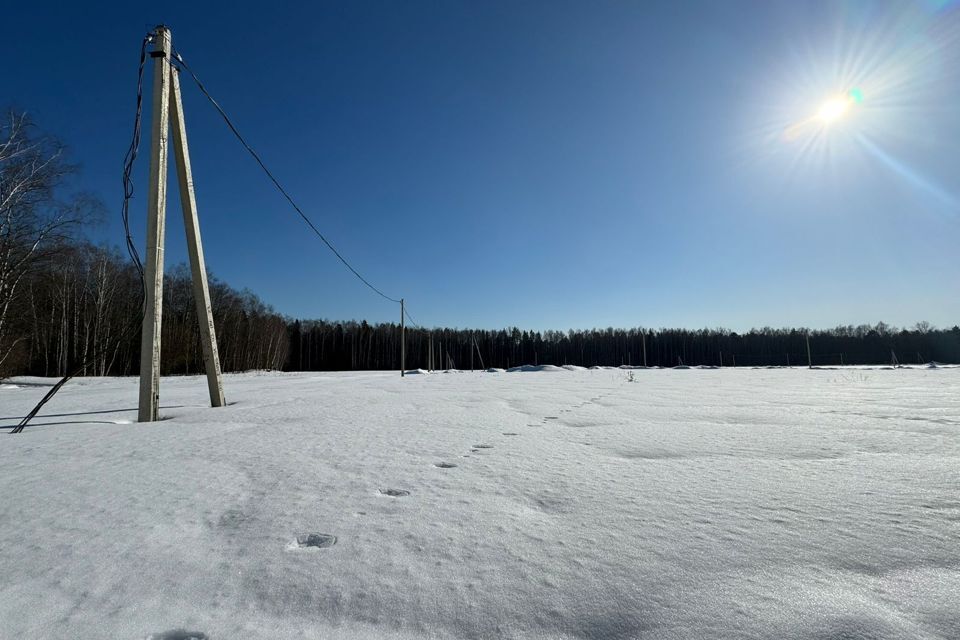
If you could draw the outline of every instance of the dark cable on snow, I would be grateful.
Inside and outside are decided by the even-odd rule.
[[[124,194],[121,212],[125,233],[127,251],[137,271],[141,287],[141,302],[139,306],[139,313],[132,317],[117,339],[116,344],[122,344],[141,323],[146,302],[146,287],[142,262],[132,237],[129,222],[129,204],[133,194],[132,170],[138,154],[142,130],[143,79],[147,45],[152,41],[155,32],[150,32],[142,39],[138,75],[136,105],[133,133],[131,143],[124,158],[123,177]],[[70,379],[81,373],[114,345],[106,346],[95,352],[56,383],[33,409],[26,415],[10,433],[21,433],[24,428]]]

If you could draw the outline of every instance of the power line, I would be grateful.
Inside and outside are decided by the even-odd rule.
[[[122,181],[124,194],[121,210],[127,251],[139,277],[141,288],[141,301],[138,314],[134,315],[116,340],[120,344],[128,338],[133,328],[140,323],[145,312],[146,298],[143,263],[132,237],[129,220],[129,207],[134,191],[132,176],[133,167],[138,155],[142,129],[143,79],[147,45],[154,39],[155,32],[151,31],[146,34],[141,44],[138,74],[135,117],[132,139],[124,158]],[[177,64],[188,72],[201,91],[218,112],[237,139],[257,162],[276,187],[305,222],[344,265],[365,285],[380,296],[393,303],[401,304],[401,300],[390,297],[367,280],[355,269],[310,220],[266,166],[258,154],[245,140],[216,100],[209,94],[200,80],[178,52],[173,51]],[[41,400],[20,422],[10,433],[20,433],[24,428],[69,380],[78,375],[111,347],[105,345],[103,349],[97,351],[56,383]],[[422,328],[404,308],[404,315],[418,328]]]
[[[405,308],[406,305],[404,305],[404,314],[409,321],[417,328],[419,329],[423,329],[423,327],[416,322]]]
[[[174,50],[173,55],[179,65],[189,73],[200,90],[217,111],[238,140],[255,160],[280,192],[304,221],[344,265],[365,285],[380,296],[389,301],[400,304],[400,300],[390,297],[372,284],[357,271],[320,231],[296,203],[287,191],[268,168],[254,149],[247,143],[218,102],[210,95],[198,77],[184,60],[178,51]]]

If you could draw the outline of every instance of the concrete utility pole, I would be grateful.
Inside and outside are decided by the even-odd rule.
[[[177,71],[170,65],[171,31],[162,25],[157,27],[151,55],[154,59],[153,112],[148,208],[147,247],[145,273],[146,295],[141,344],[141,364],[138,420],[142,423],[159,420],[159,392],[163,275],[168,154],[168,129],[172,121],[177,170],[202,347],[211,405],[215,407],[225,405],[220,366],[204,259]]]
[[[140,367],[139,422],[154,421],[158,419],[160,357],[160,337],[162,306],[163,258],[168,144],[167,146],[170,66],[168,60],[171,49],[170,31],[160,26],[156,31],[152,56],[154,60],[150,170],[148,198],[145,279],[145,304],[142,331]]]
[[[171,122],[180,195],[192,275],[192,280],[204,362],[211,404],[214,408],[224,406],[225,402],[215,329],[199,224],[180,88],[178,71],[171,66]]]
[[[808,358],[808,368],[812,369],[812,360],[810,346],[809,338],[809,334],[806,334],[806,347]]]
[[[404,320],[405,310],[405,305],[404,300],[402,297],[400,302],[401,308],[401,316],[400,320],[401,336],[400,362],[401,366],[401,377],[405,377],[405,324]]]

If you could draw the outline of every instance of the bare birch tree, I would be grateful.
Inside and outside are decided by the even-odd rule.
[[[100,210],[99,202],[88,196],[78,194],[62,200],[60,194],[69,176],[76,172],[76,166],[67,161],[64,147],[53,137],[38,131],[26,113],[9,109],[0,122],[0,372],[17,345],[28,337],[21,331],[14,331],[14,309],[20,295],[25,277],[42,261],[51,257],[60,241],[84,221]]]

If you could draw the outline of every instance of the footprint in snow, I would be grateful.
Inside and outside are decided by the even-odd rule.
[[[477,445],[473,445],[474,449],[489,449],[493,448],[493,445],[487,444],[475,444]]]
[[[149,635],[146,640],[209,640],[209,636],[203,632],[195,631],[188,631],[184,629],[176,629],[168,631]]]
[[[236,529],[243,525],[248,519],[248,515],[239,509],[229,509],[221,514],[218,521],[218,526],[230,529]]]
[[[337,541],[336,536],[322,533],[310,533],[297,536],[296,540],[287,548],[294,549],[320,549],[332,547]]]
[[[440,463],[435,463],[435,466],[439,468],[446,469],[453,468],[457,466],[456,464],[445,462],[438,462]]]
[[[402,497],[410,495],[410,491],[406,490],[391,488],[381,489],[379,490],[381,494],[392,497]]]
[[[518,433],[510,432],[503,432],[503,434],[501,435],[508,436],[515,436],[519,435]]]

